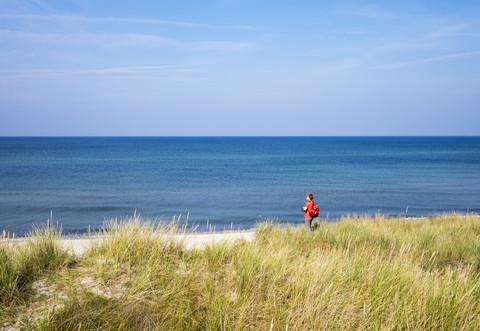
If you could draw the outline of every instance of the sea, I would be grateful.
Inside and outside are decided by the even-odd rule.
[[[168,224],[174,220],[198,231],[252,229],[259,222],[268,220],[295,224],[303,221],[303,208],[306,193],[311,192],[320,208],[320,218],[331,223],[346,215],[377,215],[415,217],[451,213],[480,213],[480,137],[0,137],[0,229],[9,235],[24,236],[36,226],[51,222],[60,225],[66,235],[79,236],[106,226],[111,219],[123,220],[136,214],[145,219]]]

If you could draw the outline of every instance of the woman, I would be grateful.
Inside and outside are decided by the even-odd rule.
[[[304,213],[305,225],[307,232],[311,232],[311,227],[312,221],[314,217],[310,215],[312,214],[309,212],[314,210],[314,205],[315,205],[313,201],[314,195],[311,193],[307,193],[306,198],[307,202],[306,202],[304,207],[303,208]]]

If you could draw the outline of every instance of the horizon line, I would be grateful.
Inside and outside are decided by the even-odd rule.
[[[404,138],[411,137],[433,137],[431,138],[440,137],[480,137],[480,135],[282,135],[209,135],[143,135],[145,136],[137,135],[61,135],[7,135],[3,136],[0,136],[0,138],[349,138],[372,138],[376,137],[380,138],[384,137],[406,137]]]

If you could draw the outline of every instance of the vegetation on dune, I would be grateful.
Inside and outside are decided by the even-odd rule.
[[[5,319],[10,319],[13,307],[28,304],[29,299],[32,294],[32,284],[48,272],[54,270],[58,270],[69,265],[73,265],[75,258],[68,253],[69,252],[58,244],[57,240],[61,238],[61,229],[47,222],[47,225],[42,227],[35,227],[31,233],[21,245],[15,245],[8,242],[6,237],[0,241],[0,324]]]
[[[173,239],[172,234],[177,228],[157,226],[136,216],[118,223],[110,223],[106,236],[73,264],[72,259],[57,247],[50,231],[38,231],[32,238],[39,246],[29,243],[13,248],[3,244],[0,248],[1,310],[10,312],[5,322],[33,329],[69,330],[78,329],[265,329],[279,330],[292,329],[445,329],[475,330],[480,328],[480,221],[477,215],[448,215],[419,220],[410,220],[381,217],[369,218],[347,217],[334,224],[318,223],[315,230],[308,235],[303,227],[280,228],[274,221],[258,224],[253,242],[238,240],[231,243],[212,244],[204,248],[187,250],[186,245]],[[28,283],[33,290],[25,291],[19,284],[21,270],[28,270]],[[38,294],[38,283],[49,290]],[[32,314],[32,307],[45,306]],[[35,258],[25,258],[37,251]],[[37,316],[21,319],[28,314]],[[28,268],[19,265],[30,264]]]

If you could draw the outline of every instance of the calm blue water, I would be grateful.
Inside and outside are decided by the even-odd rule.
[[[195,223],[203,226],[207,220],[219,230],[233,222],[235,228],[252,228],[257,220],[273,218],[283,221],[301,221],[306,192],[312,192],[321,209],[321,217],[337,218],[346,214],[369,214],[404,215],[407,207],[409,217],[456,211],[480,212],[480,137],[278,137],[264,138],[252,137],[166,138],[162,137],[114,138],[73,138],[0,138],[0,229],[23,235],[35,224],[44,223],[52,210],[53,221],[61,223],[65,232],[81,233],[87,230],[89,225],[95,228],[101,227],[105,219],[132,215],[136,209],[145,217],[161,218],[168,222],[176,215],[189,215],[189,224]]]

